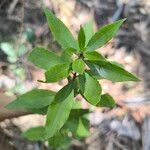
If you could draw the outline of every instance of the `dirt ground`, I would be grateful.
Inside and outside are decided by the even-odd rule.
[[[127,18],[127,20],[120,30],[116,37],[105,46],[98,50],[112,60],[120,62],[130,71],[136,74],[142,81],[138,83],[131,83],[129,82],[124,84],[120,83],[115,84],[107,80],[100,81],[104,90],[103,92],[110,92],[116,100],[118,107],[114,110],[98,109],[89,117],[92,125],[91,130],[91,136],[83,142],[75,141],[70,149],[101,150],[150,150],[150,119],[149,115],[150,97],[149,93],[150,87],[150,34],[150,0],[84,0],[43,0],[43,3],[57,15],[71,30],[75,37],[81,24],[83,24],[92,18],[95,30],[105,24],[122,18]],[[41,1],[33,0],[0,0],[0,42],[9,42],[14,44],[14,47],[21,43],[25,44],[28,50],[29,51],[14,64],[8,62],[6,55],[0,50],[0,94],[5,95],[14,96],[18,95],[23,91],[28,91],[34,87],[47,88],[58,91],[66,81],[55,84],[49,84],[46,86],[42,83],[37,83],[37,79],[43,79],[42,75],[43,71],[33,67],[27,60],[26,56],[36,44],[45,45],[49,48],[59,53],[60,51],[60,46],[53,40],[49,30],[43,13]],[[42,142],[31,142],[21,137],[21,133],[30,127],[38,125],[44,124],[44,117],[37,115],[29,115],[7,120],[0,123],[0,150],[49,150]],[[15,75],[11,70],[14,65],[25,69],[24,77]],[[24,41],[23,33],[29,33],[30,28],[33,31],[31,35],[36,37],[34,40]],[[16,87],[19,85],[23,85],[17,90],[12,92],[12,88]],[[83,107],[86,107],[87,104],[83,102]]]

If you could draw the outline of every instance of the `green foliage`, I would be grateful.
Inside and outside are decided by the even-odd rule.
[[[63,134],[58,132],[57,134],[48,140],[49,144],[49,146],[55,149],[60,148],[66,150],[67,148],[71,143],[71,138],[68,138],[70,137],[66,134]]]
[[[101,98],[98,104],[97,105],[97,106],[102,107],[107,107],[112,108],[116,106],[116,104],[114,100],[111,95],[110,95],[106,93],[106,94],[101,95]]]
[[[69,145],[72,138],[77,138],[77,139],[85,137],[89,135],[89,122],[87,118],[87,114],[90,113],[88,109],[85,110],[81,108],[78,101],[76,101],[76,96],[79,94],[88,102],[93,105],[99,107],[107,107],[112,108],[116,106],[114,99],[108,94],[101,94],[102,90],[101,86],[98,80],[102,79],[106,79],[110,80],[114,82],[123,81],[139,81],[139,79],[132,74],[125,70],[123,66],[115,62],[112,62],[107,59],[101,54],[95,50],[100,47],[107,43],[116,33],[119,28],[125,19],[117,21],[103,27],[94,34],[93,35],[93,31],[91,21],[82,27],[81,26],[78,35],[78,41],[74,38],[68,28],[57,18],[48,9],[44,9],[48,24],[55,39],[61,45],[63,50],[60,57],[54,53],[39,47],[34,48],[29,56],[29,60],[35,65],[40,68],[45,69],[45,83],[50,83],[57,82],[63,79],[67,78],[69,83],[56,93],[48,90],[40,90],[36,89],[26,93],[19,97],[13,102],[6,107],[12,109],[22,108],[26,109],[31,112],[46,115],[46,125],[43,127],[38,127],[30,129],[24,133],[24,137],[25,137],[31,140],[47,140],[50,146],[54,148],[60,147],[63,148],[67,147]],[[4,50],[7,51],[7,48]]]
[[[83,27],[86,39],[85,45],[87,45],[88,42],[94,34],[93,25],[92,21],[88,21],[87,23],[83,25]]]
[[[64,48],[72,47],[76,49],[78,48],[77,42],[74,38],[69,30],[64,24],[64,23],[53,15],[52,12],[51,13],[48,9],[44,9],[48,24],[54,37],[57,41],[62,47],[62,48],[66,49]]]
[[[78,42],[80,50],[80,51],[84,51],[84,50],[86,39],[83,27],[81,25],[80,28],[78,35]]]
[[[83,97],[90,103],[94,105],[95,105],[100,101],[101,95],[101,87],[97,80],[89,75],[89,74],[85,72],[83,75],[79,75],[78,78],[78,83],[80,92]]]
[[[37,108],[35,109],[46,107],[44,106],[50,105],[50,104],[52,101],[55,95],[55,92],[48,90],[39,89],[35,89],[31,91],[24,94],[20,96],[14,101],[6,106],[8,107],[6,108],[13,109],[28,108],[28,109]]]
[[[87,45],[87,51],[92,51],[103,46],[105,44],[110,40],[112,39],[112,38],[117,32],[119,28],[125,20],[126,19],[122,19],[122,20],[117,21],[113,23],[107,25],[98,30],[99,31],[95,33],[89,41]]]
[[[64,124],[68,118],[74,102],[73,88],[72,84],[68,84],[59,91],[56,95],[51,105],[49,106],[47,114],[46,127],[45,134],[45,138],[47,139],[54,136],[61,128]]]
[[[81,59],[77,59],[73,62],[72,67],[72,69],[76,72],[80,74],[83,74],[85,68],[85,64],[83,60]]]
[[[27,131],[23,133],[23,137],[27,138],[32,141],[43,141],[43,140],[45,136],[45,133],[44,135],[45,128],[41,126],[39,126],[37,127],[31,128],[27,130]]]
[[[69,76],[69,64],[67,63],[62,63],[64,64],[59,64],[52,67],[48,70],[45,72],[46,82],[51,83],[56,82],[65,78]]]
[[[106,79],[110,80],[114,82],[129,81],[139,81],[139,79],[132,74],[127,71],[124,68],[120,67],[117,63],[117,65],[114,63],[112,63],[108,61],[89,61],[87,64],[92,64],[92,66],[90,65],[88,66],[90,67],[92,72],[94,72],[94,76],[96,73],[96,75]]]
[[[28,58],[28,60],[32,62],[32,63],[38,67],[46,70],[56,65],[57,64],[63,63],[61,62],[61,58],[54,53],[45,49],[41,47],[37,47],[33,49]]]

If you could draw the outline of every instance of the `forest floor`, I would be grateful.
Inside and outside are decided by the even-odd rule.
[[[127,18],[126,22],[121,29],[116,37],[112,40],[104,47],[98,50],[103,54],[110,59],[118,62],[124,65],[126,69],[136,74],[142,81],[138,83],[133,83],[129,82],[125,83],[114,83],[104,80],[100,82],[104,90],[103,92],[109,92],[115,99],[118,105],[116,109],[112,110],[104,109],[96,109],[94,113],[90,115],[90,120],[92,125],[91,130],[91,136],[82,143],[73,143],[72,149],[105,150],[135,150],[150,150],[150,117],[149,113],[150,103],[150,97],[149,93],[150,87],[150,47],[149,43],[150,39],[150,2],[147,0],[134,0],[130,1],[120,0],[77,0],[79,1],[71,0],[67,1],[63,0],[58,1],[50,0],[43,0],[44,4],[56,13],[71,30],[75,37],[81,23],[82,25],[90,19],[93,19],[95,29],[109,22],[117,20],[121,18]],[[42,83],[37,83],[37,80],[43,79],[43,71],[33,67],[27,60],[26,57],[28,53],[36,44],[44,45],[55,51],[60,52],[60,48],[52,38],[45,19],[40,3],[35,0],[31,1],[27,0],[25,2],[17,0],[2,0],[0,3],[0,43],[7,41],[13,45],[14,49],[23,43],[26,46],[27,52],[14,63],[9,62],[7,59],[7,55],[0,51],[0,97],[15,96],[31,89],[34,87],[47,88],[57,91],[64,85],[65,81],[54,84],[49,84],[46,86]],[[7,119],[0,123],[0,150],[47,150],[48,148],[40,142],[30,142],[21,137],[21,133],[30,127],[44,124],[44,117],[37,115],[28,115],[12,119]],[[32,37],[28,42],[24,40],[24,34],[27,34]],[[84,100],[83,101],[83,107],[88,107]]]

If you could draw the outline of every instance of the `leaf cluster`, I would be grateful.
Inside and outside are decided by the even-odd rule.
[[[119,28],[126,19],[119,20],[105,26],[101,28],[94,34],[90,23],[80,27],[78,34],[77,41],[73,36],[69,30],[62,21],[57,18],[54,14],[47,9],[44,9],[48,24],[55,39],[61,46],[63,50],[60,56],[51,51],[49,51],[42,47],[38,47],[34,48],[30,54],[28,59],[36,66],[45,70],[45,79],[44,83],[52,83],[57,82],[63,79],[68,79],[68,84],[66,85],[59,91],[57,93],[49,90],[35,89],[20,96],[14,101],[7,106],[7,108],[12,109],[26,109],[32,112],[41,114],[46,115],[46,123],[44,127],[37,127],[30,129],[24,133],[25,137],[31,140],[48,140],[50,145],[55,148],[60,146],[63,147],[69,143],[70,139],[75,137],[78,138],[84,137],[89,135],[89,122],[87,118],[87,114],[89,113],[89,109],[82,109],[75,97],[79,94],[89,103],[97,107],[107,107],[112,108],[116,105],[114,100],[108,93],[102,94],[102,88],[98,80],[105,79],[111,80],[112,82],[133,81],[139,81],[139,79],[132,74],[125,70],[121,65],[116,62],[112,62],[107,59],[101,54],[95,50],[105,45],[108,41],[112,39],[117,32]]]

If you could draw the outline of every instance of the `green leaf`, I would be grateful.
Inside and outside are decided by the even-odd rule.
[[[85,33],[86,41],[85,45],[87,45],[87,44],[92,36],[93,36],[94,32],[93,28],[93,24],[92,21],[88,21],[87,23],[83,25],[84,33]]]
[[[83,74],[85,68],[85,64],[83,60],[81,59],[77,59],[73,62],[72,66],[73,70],[78,73],[81,74]]]
[[[116,104],[114,100],[111,95],[110,95],[106,93],[106,94],[101,95],[101,99],[97,105],[99,107],[107,107],[112,108],[116,106]]]
[[[97,75],[98,77],[98,75],[102,78],[110,80],[114,82],[130,81],[139,81],[139,79],[132,74],[127,71],[121,67],[120,67],[117,65],[113,63],[107,62],[109,61],[89,61],[92,63],[93,67],[92,69],[91,67],[91,71],[95,74],[93,75]]]
[[[71,140],[68,136],[67,134],[58,133],[47,141],[49,141],[49,146],[53,148],[58,148],[67,149],[67,147],[71,144]]]
[[[99,29],[98,32],[96,32],[90,40],[87,45],[87,48],[85,48],[89,51],[92,51],[105,45],[108,41],[112,39],[113,35],[114,37],[117,32],[119,28],[125,20],[126,19],[121,19],[123,20],[119,20],[113,23],[107,25]]]
[[[14,101],[10,103],[6,106],[6,108],[11,109],[15,109],[26,108],[30,109],[35,108],[42,108],[50,104],[52,101],[55,95],[55,92],[48,90],[39,89],[35,89],[33,90],[28,92],[20,96]]]
[[[69,64],[67,63],[62,63],[64,64],[59,64],[51,68],[47,71],[45,73],[46,81],[47,83],[51,83],[56,82],[65,78],[69,76]]]
[[[74,49],[78,49],[77,41],[74,38],[67,27],[65,26],[63,22],[56,17],[55,16],[52,12],[47,9],[44,9],[45,14],[48,22],[48,24],[54,37],[57,41],[62,47],[64,49],[71,47],[76,48]]]
[[[76,50],[72,48],[68,48],[66,49],[62,52],[61,57],[62,62],[72,62],[72,56],[75,51],[76,53]]]
[[[105,79],[100,75],[99,70],[95,64],[88,62],[90,61],[85,61],[87,65],[87,66],[91,69],[86,71],[86,72],[93,77],[98,80]]]
[[[89,52],[90,51],[85,51],[84,55],[85,59],[90,60],[98,60],[96,61],[101,60],[106,60],[104,56],[103,56],[99,53],[95,51]]]
[[[114,61],[110,61],[110,63],[120,67],[124,69],[124,66],[123,65],[119,63]]]
[[[79,108],[74,108],[74,105],[70,113],[69,118],[68,120],[74,118],[78,118],[86,114],[90,113],[90,110],[88,109],[82,109],[81,107]]]
[[[81,101],[80,101],[77,99],[76,99],[73,105],[72,109],[81,109],[82,108]]]
[[[80,28],[78,35],[78,43],[81,51],[83,51],[85,46],[85,41],[86,43],[85,39],[86,40],[85,34],[83,29],[81,25]]]
[[[44,106],[46,107],[38,108],[26,108],[27,111],[32,113],[37,114],[46,115],[47,114],[48,106]]]
[[[58,64],[62,63],[62,62],[59,56],[58,56],[54,53],[47,50],[41,47],[37,47],[33,49],[28,58],[29,62],[30,61],[35,65],[40,68],[47,70],[52,67]]]
[[[74,100],[73,85],[70,83],[71,84],[67,85],[60,90],[56,95],[53,102],[52,103],[49,107],[48,109],[46,123],[46,133],[45,131],[46,136],[44,137],[48,138],[53,137],[62,127],[67,120],[69,116],[70,112],[72,108],[73,103],[74,105]]]
[[[77,132],[79,125],[79,120],[85,116],[83,115],[86,115],[90,112],[89,109],[83,109],[79,108],[81,109],[72,109],[70,113],[69,117],[66,123],[64,124],[63,129],[68,129],[66,130],[71,131],[74,136],[77,136]]]
[[[100,101],[101,95],[101,87],[97,80],[89,75],[89,74],[86,73],[82,75],[79,75],[78,79],[78,83],[81,95],[90,103],[93,105],[95,105]]]
[[[39,126],[37,127],[31,128],[27,130],[27,131],[22,134],[23,137],[28,139],[32,141],[43,141],[45,136],[44,132],[45,134],[45,128],[43,126]]]
[[[79,122],[76,133],[76,136],[81,137],[85,137],[89,136],[90,132],[89,131],[89,120],[85,119],[87,118],[80,117],[79,120]]]

